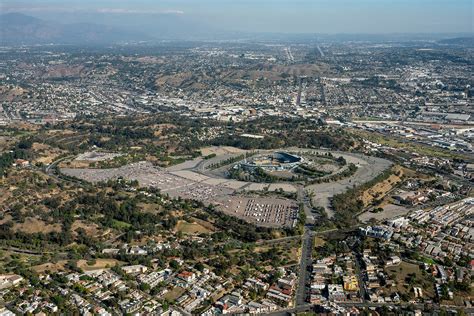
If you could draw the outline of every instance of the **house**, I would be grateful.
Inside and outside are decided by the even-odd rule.
[[[132,255],[147,255],[148,252],[145,250],[137,246],[134,246],[129,249],[128,253]]]
[[[127,299],[118,303],[120,307],[123,312],[128,314],[133,313],[137,311],[141,308],[141,302],[138,300],[131,301]]]
[[[348,276],[344,276],[343,279],[343,283],[344,283],[343,287],[345,291],[358,291],[359,289],[358,281],[356,276],[355,275],[352,275]]]
[[[180,279],[187,282],[192,282],[196,277],[195,273],[187,271],[184,271],[180,273],[176,276]]]
[[[386,265],[387,266],[395,266],[400,264],[401,262],[401,261],[400,257],[396,256],[392,256],[387,260]]]
[[[421,288],[419,287],[414,287],[413,289],[415,297],[416,298],[421,298],[423,297],[423,293]]]
[[[140,265],[133,265],[129,266],[126,266],[122,267],[122,270],[127,274],[141,273],[145,273],[148,269],[146,266]]]
[[[343,286],[339,284],[329,284],[328,286],[329,300],[336,302],[346,301],[345,300],[346,297],[343,289]]]
[[[105,248],[107,249],[103,249],[102,252],[103,254],[116,255],[119,253],[120,249],[116,248]]]
[[[228,294],[223,297],[217,302],[216,303],[216,307],[218,307],[222,312],[222,314],[229,314],[243,312],[244,310],[242,306],[241,307],[242,301],[242,297],[240,293],[236,292],[231,292],[233,293]]]
[[[0,316],[15,316],[15,313],[12,312],[4,307],[2,308],[0,308]]]
[[[19,284],[23,279],[24,278],[18,275],[12,274],[10,275],[0,275],[0,289],[3,289],[15,286]]]
[[[23,167],[28,167],[30,164],[30,162],[26,160],[20,159],[16,159],[14,165],[14,166]]]
[[[268,289],[269,285],[257,279],[252,278],[248,278],[245,283],[244,286],[244,288],[252,288],[266,291]]]

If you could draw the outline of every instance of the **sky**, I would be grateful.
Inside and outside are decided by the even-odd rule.
[[[147,26],[143,22],[174,17],[183,21],[202,24],[218,30],[252,32],[293,33],[314,33],[329,34],[346,33],[350,34],[361,33],[379,34],[388,33],[473,33],[474,0],[79,0],[0,0],[0,9],[2,13],[11,12],[19,12],[42,18],[65,22],[90,22],[110,24],[130,23],[138,28]]]

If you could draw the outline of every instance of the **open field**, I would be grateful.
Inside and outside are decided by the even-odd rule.
[[[89,265],[88,261],[82,259],[77,261],[77,267],[85,271],[90,271],[94,270],[110,268],[116,265],[122,263],[118,260],[114,259],[96,259],[92,265]],[[67,264],[67,260],[60,260],[54,263],[50,262],[39,265],[33,266],[32,268],[35,272],[40,273],[47,271],[55,272],[59,271],[63,271],[67,270],[65,266]]]
[[[75,220],[77,221],[74,221],[71,227],[71,231],[76,231],[80,229],[82,229],[86,234],[87,235],[92,237],[96,237],[105,233],[97,224],[93,223],[88,223],[84,221],[79,220]]]
[[[218,147],[216,146],[212,146],[210,147],[205,147],[200,149],[201,152],[203,156],[207,156],[213,154],[215,154],[219,156],[227,154],[241,154],[246,152],[246,151],[235,147],[225,146]]]
[[[67,262],[67,260],[60,260],[59,262],[53,263],[50,262],[38,265],[32,267],[32,270],[36,272],[37,273],[44,273],[45,271],[56,272],[60,271],[64,271],[66,270],[65,266]]]
[[[58,148],[54,148],[46,144],[40,143],[33,143],[32,148],[37,156],[37,158],[33,161],[38,162],[45,164],[49,164],[56,160],[59,156],[66,153],[67,152]]]
[[[320,237],[316,236],[314,238],[314,246],[315,248],[323,246],[326,242],[325,240]]]
[[[413,296],[413,286],[421,287],[423,289],[423,293],[424,297],[434,298],[434,286],[432,281],[430,281],[428,275],[424,275],[420,269],[417,265],[405,262],[403,262],[397,266],[393,266],[385,268],[385,270],[391,277],[392,275],[397,285],[388,291],[395,292],[404,293]]]
[[[37,218],[27,217],[24,222],[20,223],[15,223],[12,230],[19,231],[30,233],[39,233],[60,232],[61,230],[61,225],[57,223],[53,224],[49,224]]]
[[[175,287],[169,291],[164,295],[164,299],[171,302],[175,300],[184,294],[186,291],[184,288],[177,286]]]

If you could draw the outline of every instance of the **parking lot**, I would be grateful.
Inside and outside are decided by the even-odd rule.
[[[226,198],[218,200],[218,209],[230,215],[232,215],[261,226],[274,227],[280,226],[293,227],[296,223],[298,219],[298,206],[295,201],[278,198],[252,197],[242,196],[230,196]]]
[[[280,198],[248,197],[235,195],[235,189],[225,183],[216,182],[212,184],[207,182],[207,177],[195,177],[193,181],[188,173],[171,171],[153,166],[150,162],[140,162],[131,164],[118,168],[105,169],[65,168],[61,169],[61,173],[95,183],[120,178],[131,180],[137,180],[142,187],[158,187],[162,192],[172,197],[198,200],[210,204],[216,204],[221,211],[227,214],[235,216],[257,225],[270,227],[293,226],[298,217],[298,208],[296,202]]]

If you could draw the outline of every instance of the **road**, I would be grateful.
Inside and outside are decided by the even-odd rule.
[[[303,211],[305,212],[306,218],[306,223],[309,224],[314,224],[315,219],[314,218],[314,210],[311,206],[310,199],[307,194],[303,186],[298,186],[297,191],[297,201],[303,205]]]
[[[306,304],[306,299],[309,294],[309,286],[311,282],[311,273],[310,268],[312,264],[313,235],[313,233],[310,228],[311,227],[305,225],[303,237],[302,242],[302,248],[299,269],[299,273],[298,286],[296,292],[296,306],[300,306]]]
[[[422,310],[425,308],[425,304],[410,304],[406,303],[402,304],[395,304],[390,305],[386,303],[373,303],[369,302],[359,303],[352,303],[344,302],[342,303],[337,303],[338,305],[349,308],[351,307],[364,308],[373,308],[385,306],[406,308],[411,307]],[[266,315],[277,316],[286,316],[295,313],[309,312],[314,310],[314,305],[308,304],[303,304],[305,305],[300,305],[293,308],[283,309],[266,314]],[[440,305],[442,306],[433,306],[434,311],[438,311],[442,308],[453,309],[457,310],[462,308],[464,312],[468,315],[472,315],[474,312],[474,308],[463,308],[460,306]]]
[[[54,173],[54,168],[61,162],[69,158],[75,157],[73,156],[68,156],[56,160],[47,166],[44,171],[49,175],[53,175]]]
[[[362,271],[361,266],[362,259],[360,254],[353,252],[354,257],[356,258],[355,263],[355,272],[358,280],[359,286],[359,292],[360,296],[364,303],[367,300],[368,296],[366,291],[364,279]]]

